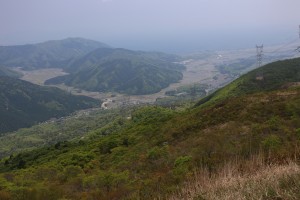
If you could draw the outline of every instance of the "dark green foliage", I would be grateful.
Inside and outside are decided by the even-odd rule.
[[[0,76],[7,76],[11,77],[16,78],[22,77],[20,76],[22,75],[8,68],[4,67],[1,67],[0,65]]]
[[[62,68],[66,67],[72,60],[89,52],[95,49],[100,48],[108,48],[108,46],[102,43],[90,40],[79,38],[67,38],[69,39],[62,40],[50,41],[42,43],[29,45],[9,46],[0,46],[0,66],[11,67],[21,67],[24,69],[34,69],[55,67]]]
[[[125,109],[121,111],[117,109],[113,110],[105,110],[98,109],[94,110],[86,110],[78,112],[70,116],[55,120],[51,120],[28,128],[23,128],[13,132],[6,133],[0,136],[0,159],[13,153],[22,152],[44,146],[54,145],[54,148],[61,150],[68,144],[63,141],[71,140],[74,142],[78,140],[80,144],[84,144],[87,139],[95,139],[113,133],[127,125],[127,120],[120,118],[119,115],[127,112]],[[125,138],[121,142],[126,146],[130,145],[128,140],[129,139]]]
[[[62,83],[79,88],[91,91],[98,91],[102,92],[113,91],[130,94],[148,94],[157,92],[166,87],[171,83],[177,82],[182,78],[182,74],[180,71],[184,69],[183,65],[174,64],[176,57],[158,53],[153,53],[139,52],[122,49],[98,49],[73,62],[66,70],[70,75],[63,76],[54,78],[46,81],[45,84],[55,84]]]
[[[71,113],[77,110],[89,108],[97,105],[99,101],[88,97],[71,95],[57,88],[37,86],[28,82],[6,77],[0,77],[0,133],[16,130],[19,128],[32,126],[33,124],[47,120],[53,117],[61,117]]]

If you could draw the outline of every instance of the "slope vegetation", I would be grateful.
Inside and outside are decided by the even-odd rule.
[[[214,93],[199,101],[197,105],[200,105],[209,102],[211,103],[226,99],[226,98],[231,97],[258,92],[269,91],[276,89],[287,87],[290,85],[297,84],[297,82],[300,82],[300,58],[293,59],[280,61],[272,63],[266,65],[260,68],[254,70],[242,76],[238,79],[234,81],[226,87],[220,89]]]
[[[120,114],[120,110],[109,110],[93,109],[89,109],[76,112],[69,116],[56,119],[52,119],[42,123],[33,126],[28,128],[22,128],[17,130],[13,132],[8,132],[0,135],[0,142],[1,146],[0,151],[0,159],[13,154],[30,150],[35,149],[38,147],[41,147],[58,144],[62,142],[70,140],[74,141],[78,141],[86,137],[93,137],[95,133],[99,134],[101,132],[104,136],[110,132],[109,127],[112,126],[114,127],[114,131],[116,131],[117,127],[122,126],[122,123],[118,123],[116,121],[116,119]],[[123,109],[121,113],[124,113]],[[118,125],[114,125],[116,122]]]
[[[79,38],[70,38],[62,40],[55,40],[37,44],[33,44],[13,46],[0,46],[0,66],[11,67],[21,67],[28,70],[32,69],[47,68],[53,67],[60,68],[66,67],[72,60],[81,56],[98,48],[109,48],[106,44],[90,40]]]
[[[91,139],[74,142],[59,143],[56,145],[18,154],[2,159],[0,167],[2,173],[0,177],[0,197],[16,199],[21,196],[25,199],[156,199],[164,199],[173,194],[184,181],[190,178],[200,169],[207,172],[207,178],[213,181],[221,169],[227,170],[226,165],[240,160],[245,162],[258,155],[264,157],[264,166],[287,163],[288,160],[294,158],[297,166],[300,152],[300,87],[290,87],[282,89],[279,84],[273,89],[253,91],[248,94],[224,97],[216,103],[183,111],[176,111],[155,106],[132,110],[131,118],[123,118],[109,128],[110,134],[103,137],[102,130]],[[285,187],[297,189],[289,189],[291,199],[297,199],[299,183],[298,167],[286,167],[296,169],[295,173],[291,173],[293,179],[283,179],[280,186],[283,192]],[[273,199],[277,197],[272,190],[271,186],[270,193],[260,192],[260,199]],[[246,164],[236,165],[237,174],[245,174],[249,168]],[[284,86],[295,79],[282,76]],[[262,183],[263,191],[268,191],[268,184]],[[268,173],[262,168],[261,176],[268,177]],[[285,65],[285,70],[294,69],[293,65]],[[206,196],[199,191],[199,199]],[[276,177],[282,178],[282,174],[278,173]],[[121,128],[115,128],[119,125],[123,124]],[[223,88],[229,90],[231,86]],[[217,193],[218,189],[212,190]]]
[[[91,98],[80,96],[73,96],[57,88],[43,87],[32,84],[28,82],[12,78],[0,76],[0,133],[16,130],[22,127],[28,127],[38,122],[44,121],[52,117],[60,117],[71,113],[76,110],[88,108],[97,105],[98,101]]]
[[[132,51],[124,49],[103,49],[98,49],[79,59],[74,62],[65,70],[71,74],[69,75],[54,78],[46,81],[45,84],[55,84],[62,83],[79,88],[91,91],[98,91],[102,92],[113,91],[130,94],[145,94],[157,92],[166,87],[171,83],[177,82],[182,79],[182,74],[180,71],[184,69],[184,67],[178,64],[174,64],[173,61],[176,61],[177,57],[160,53],[149,53],[136,51]]]

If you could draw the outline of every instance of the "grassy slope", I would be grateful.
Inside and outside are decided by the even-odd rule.
[[[265,161],[263,157],[258,156],[248,160],[239,160],[231,161],[221,168],[220,168],[212,177],[206,169],[198,169],[195,173],[184,185],[180,190],[172,195],[168,199],[172,200],[187,199],[203,200],[204,199],[208,200],[223,199],[229,200],[244,199],[283,199],[287,200],[298,199],[300,198],[300,166],[292,161],[288,161],[287,163],[275,164],[270,165]]]
[[[73,96],[59,89],[55,88],[38,86],[25,81],[7,77],[0,77],[0,133],[16,130],[22,127],[28,127],[38,122],[44,121],[50,118],[64,116],[78,110],[93,107],[99,103],[97,100],[82,96]]]
[[[225,99],[231,97],[258,92],[268,91],[272,90],[277,89],[284,86],[284,84],[294,82],[300,82],[300,58],[296,58],[298,59],[293,59],[274,62],[266,65],[261,68],[256,69],[242,76],[238,79],[234,81],[226,87],[222,88],[210,95],[204,98],[197,103],[197,106],[204,104],[208,102],[211,104]],[[263,80],[257,80],[258,76],[263,76]]]
[[[165,197],[177,190],[177,186],[189,177],[193,176],[193,171],[200,168],[205,170],[211,175],[216,174],[226,163],[237,159],[246,160],[258,154],[263,155],[266,159],[265,163],[285,163],[288,158],[299,156],[300,130],[300,87],[292,87],[292,88],[248,94],[236,97],[229,97],[208,107],[198,107],[178,113],[174,111],[157,107],[145,107],[134,112],[131,119],[126,122],[121,130],[116,131],[104,137],[100,137],[93,140],[65,143],[20,154],[2,160],[1,168],[2,174],[0,179],[1,193],[2,197],[12,197],[17,200],[21,194],[23,199],[55,199],[59,198],[82,199],[152,199],[158,196]],[[243,165],[239,170],[244,171]]]

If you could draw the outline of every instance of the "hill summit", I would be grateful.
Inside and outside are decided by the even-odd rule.
[[[123,49],[100,48],[76,60],[67,68],[65,70],[71,74],[68,75],[54,78],[46,81],[45,84],[55,84],[64,83],[68,85],[87,90],[92,91],[106,92],[111,91],[119,92],[129,94],[148,94],[157,92],[166,87],[171,83],[175,83],[182,79],[182,75],[181,71],[185,68],[183,65],[173,63],[178,60],[179,57],[162,53],[150,52],[134,51]]]

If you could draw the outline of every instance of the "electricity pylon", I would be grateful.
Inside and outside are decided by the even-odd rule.
[[[256,45],[257,57],[257,67],[261,67],[262,63],[263,51],[263,45],[260,46]]]
[[[296,51],[300,52],[300,46],[298,46],[296,50]],[[299,40],[300,38],[300,24],[299,26]]]

